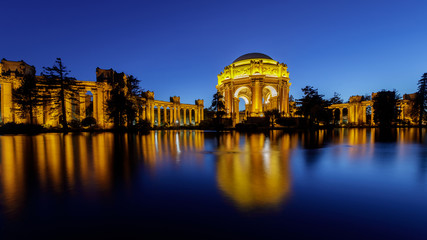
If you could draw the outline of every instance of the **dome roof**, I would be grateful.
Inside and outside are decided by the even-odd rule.
[[[242,60],[253,59],[260,59],[258,58],[265,59],[271,59],[272,61],[272,58],[267,55],[260,53],[247,53],[249,54],[245,54],[239,57],[232,62],[234,63]]]

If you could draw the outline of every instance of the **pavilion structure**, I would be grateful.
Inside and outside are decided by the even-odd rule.
[[[333,110],[334,123],[340,125],[347,124],[357,126],[361,126],[365,125],[374,126],[374,116],[375,112],[373,106],[374,101],[371,99],[374,99],[377,93],[372,93],[371,98],[366,100],[364,96],[355,95],[350,97],[348,103],[334,104],[328,107],[328,108]],[[398,110],[400,110],[399,119],[400,120],[409,124],[416,124],[416,122],[411,115],[411,111],[416,97],[416,93],[411,94],[404,94],[402,99],[398,100],[397,105]]]
[[[112,78],[121,78],[126,82],[127,76],[123,73],[118,73],[111,69],[104,69],[96,68],[96,81],[74,81],[72,87],[73,91],[66,94],[66,108],[67,120],[71,121],[74,120],[81,121],[87,117],[94,117],[99,128],[111,128],[113,124],[106,111],[106,104],[110,96],[111,87],[108,80]],[[203,100],[195,100],[195,104],[182,104],[177,96],[171,97],[169,102],[154,99],[154,92],[146,91],[139,97],[138,114],[137,121],[146,120],[150,122],[152,126],[165,126],[198,125],[203,119]],[[36,71],[34,66],[29,65],[23,61],[8,61],[4,59],[0,61],[0,123],[27,123],[31,122],[28,116],[22,116],[21,111],[13,99],[13,89],[17,89],[21,84],[25,75],[32,75],[37,79],[44,78],[41,76],[35,76]],[[48,127],[57,127],[60,123],[59,118],[60,114],[58,109],[53,107],[53,102],[45,101],[33,108],[33,123],[39,124]],[[58,94],[59,89],[51,88],[48,90],[41,90],[39,94],[48,94],[53,95]],[[37,87],[41,89],[45,89],[41,84],[37,83]]]
[[[289,88],[291,84],[289,81],[289,74],[286,64],[277,62],[267,55],[260,53],[249,53],[239,57],[223,69],[225,70],[218,75],[218,83],[216,87],[217,91],[224,97],[226,114],[224,117],[232,119],[233,125],[251,118],[263,117],[265,111],[276,109],[280,112],[281,116],[289,116]],[[239,104],[242,99],[245,103],[245,108],[244,112],[239,110]]]

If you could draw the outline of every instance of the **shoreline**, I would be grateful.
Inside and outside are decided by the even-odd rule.
[[[68,129],[68,131],[64,131],[63,129],[55,128],[56,129],[36,128],[35,129],[21,128],[18,124],[17,128],[1,129],[4,127],[0,127],[0,135],[34,135],[46,133],[82,133],[86,132],[91,133],[101,133],[105,132],[120,133],[129,133],[148,134],[152,131],[190,130],[211,131],[217,132],[232,131],[253,133],[256,132],[262,132],[274,130],[277,130],[289,132],[297,132],[316,131],[321,130],[348,129],[369,129],[373,128],[377,129],[383,129],[378,126],[320,126],[309,128],[285,127],[257,127],[254,129],[246,129],[226,128],[219,129],[209,128],[201,128],[197,126],[169,127],[157,127],[146,129],[129,129],[125,128],[121,129],[101,129],[97,128],[87,129]],[[427,126],[393,126],[385,129],[399,129],[403,128],[414,129],[423,129],[427,128]]]

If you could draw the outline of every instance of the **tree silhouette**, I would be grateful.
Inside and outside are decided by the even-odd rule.
[[[13,90],[13,95],[12,93],[14,103],[18,106],[19,111],[22,118],[26,118],[29,114],[30,124],[33,124],[34,118],[34,111],[38,105],[42,105],[42,99],[39,93],[39,91],[36,85],[36,80],[35,75],[25,74],[22,81],[20,86]]]
[[[391,127],[392,123],[397,121],[400,111],[397,106],[397,102],[399,98],[399,96],[395,90],[391,91],[383,90],[376,93],[373,99],[373,106],[375,114],[374,115],[374,122],[381,127]]]
[[[317,89],[316,89],[311,86],[307,86],[302,89],[304,95],[302,98],[297,100],[297,114],[302,115],[307,119],[310,125],[318,123],[322,121],[327,122],[329,118],[328,115],[327,106],[329,105],[328,101],[324,100],[324,95],[319,94]]]
[[[419,126],[421,127],[424,119],[427,114],[427,73],[424,73],[421,78],[418,82],[418,91],[417,91],[415,100],[413,108],[413,113],[417,114],[418,122]]]
[[[221,118],[226,114],[225,109],[225,103],[224,98],[220,92],[218,92],[213,95],[212,103],[210,109],[214,111],[215,111],[215,118]]]
[[[218,92],[213,95],[212,103],[209,109],[209,110],[214,112],[214,124],[217,129],[221,128],[220,123],[221,118],[226,114],[225,109],[225,103],[223,95],[219,92]]]
[[[135,77],[131,75],[127,76],[123,73],[118,73],[114,72],[114,77],[108,80],[108,83],[113,87],[110,93],[110,97],[107,101],[107,114],[113,121],[115,127],[123,127],[126,122],[128,126],[132,125],[133,121],[136,119],[137,115],[141,90],[139,86],[140,81]]]
[[[336,92],[334,92],[334,96],[329,100],[329,104],[339,104],[343,103],[343,99],[342,99],[340,94]]]
[[[43,67],[42,77],[44,77],[42,87],[45,91],[45,98],[50,100],[52,104],[52,110],[60,109],[60,113],[59,118],[64,130],[67,131],[68,129],[68,125],[66,111],[66,99],[72,101],[76,92],[75,83],[75,78],[69,76],[70,71],[63,64],[61,58],[57,58],[53,66],[51,67]],[[59,90],[59,94],[55,93]]]
[[[274,126],[274,124],[276,120],[276,119],[280,118],[280,113],[278,109],[274,109],[270,110],[264,111],[264,115],[268,120],[270,126]]]

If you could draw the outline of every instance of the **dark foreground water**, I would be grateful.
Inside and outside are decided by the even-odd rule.
[[[0,239],[34,239],[38,237],[57,239],[119,238],[156,239],[162,238],[227,239],[325,239],[427,239],[427,147],[425,137],[421,137],[417,129],[400,129],[389,132],[380,132],[374,129],[344,129],[306,133],[286,133],[275,131],[265,134],[216,133],[199,131],[159,131],[144,135],[102,133],[98,134],[45,134],[34,136],[0,136]]]

